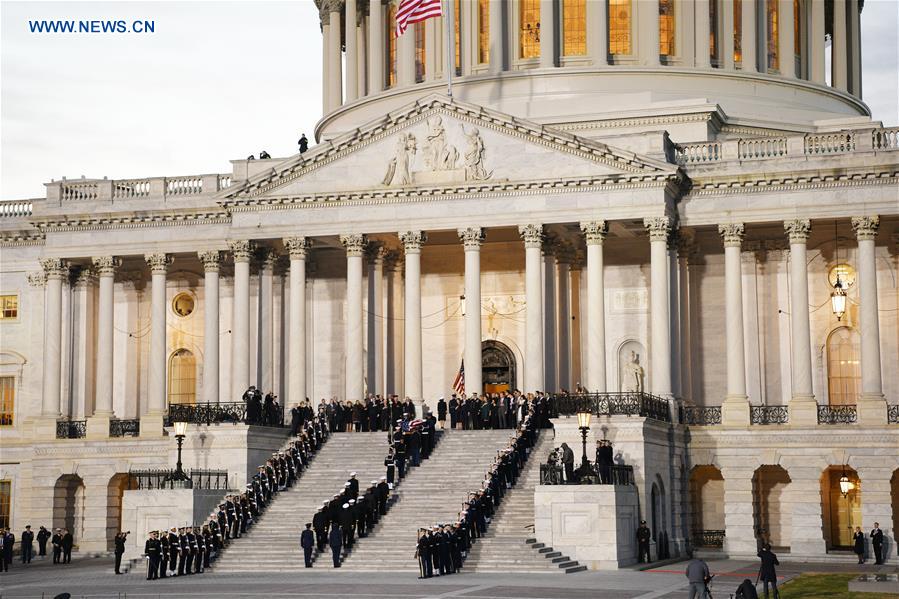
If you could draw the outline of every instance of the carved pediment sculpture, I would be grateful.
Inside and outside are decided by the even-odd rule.
[[[492,175],[492,171],[487,171],[485,164],[485,145],[478,129],[474,126],[469,132],[460,123],[460,128],[466,144],[464,153],[460,153],[458,148],[450,143],[447,138],[447,132],[440,115],[435,115],[427,119],[422,154],[424,169],[412,170],[418,148],[416,136],[412,133],[398,133],[394,156],[389,160],[386,171],[381,183],[387,186],[399,186],[419,184],[439,184],[452,182],[488,180]]]

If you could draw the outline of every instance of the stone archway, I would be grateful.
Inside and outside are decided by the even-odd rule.
[[[821,494],[824,537],[827,549],[846,550],[851,548],[853,543],[852,534],[856,526],[862,526],[862,493],[861,482],[856,471],[849,466],[839,465],[833,465],[825,469],[821,477]],[[849,489],[845,495],[841,492],[840,479],[845,475],[849,481]]]
[[[753,487],[753,509],[755,532],[760,543],[769,543],[776,552],[782,552],[789,551],[792,533],[792,514],[791,506],[788,500],[788,489],[792,479],[783,467],[775,465],[765,465],[760,467],[755,471],[752,482]]]
[[[499,393],[507,391],[516,386],[516,362],[514,354],[508,346],[501,342],[494,340],[487,340],[482,343],[482,378],[484,387],[483,392],[488,393]]]
[[[704,547],[721,548],[723,544],[725,531],[724,508],[724,479],[720,470],[715,465],[700,465],[694,467],[690,475],[690,491],[692,511],[692,535],[693,545],[697,547]]]
[[[130,482],[130,478],[128,473],[117,473],[111,477],[107,486],[107,507],[106,536],[107,546],[108,550],[114,550],[114,539],[116,534],[121,531],[122,517],[122,502],[124,491],[128,490]]]
[[[53,528],[66,528],[72,533],[76,545],[78,545],[84,530],[84,504],[85,488],[82,478],[76,474],[67,474],[61,476],[56,482],[54,489],[53,512]]]

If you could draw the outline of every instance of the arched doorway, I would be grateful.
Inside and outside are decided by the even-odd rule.
[[[173,353],[169,361],[169,379],[168,400],[169,404],[196,404],[196,359],[191,351],[181,348]]]
[[[723,476],[719,469],[712,465],[701,465],[693,468],[690,477],[690,489],[692,512],[692,537],[693,545],[697,547],[716,548],[723,547],[725,533],[724,510],[724,481]]]
[[[776,465],[767,465],[759,467],[754,474],[752,482],[753,498],[753,512],[756,536],[761,543],[768,543],[777,551],[782,552],[790,549],[792,515],[788,502],[788,487],[791,481],[790,476],[784,468]]]
[[[827,340],[827,361],[828,397],[830,405],[853,405],[857,403],[860,392],[860,337],[857,330],[847,327],[840,327],[831,332]]]
[[[822,512],[824,519],[824,536],[827,549],[850,549],[854,543],[852,537],[855,526],[862,526],[861,499],[861,489],[860,480],[855,470],[847,466],[829,466],[822,474],[821,481]],[[844,475],[849,481],[849,491],[844,495],[839,482]]]
[[[668,554],[667,514],[666,509],[666,502],[664,485],[660,477],[657,474],[656,479],[652,484],[650,501],[651,505],[650,515],[651,517],[651,530],[652,538],[656,543],[658,555],[658,559],[665,559]]]
[[[482,378],[484,387],[483,392],[488,393],[502,393],[515,387],[516,380],[515,356],[507,345],[495,340],[489,340],[482,343]]]
[[[114,550],[114,539],[116,534],[121,530],[122,508],[122,502],[124,491],[128,490],[130,481],[130,476],[126,473],[117,473],[111,477],[107,487],[107,519],[106,532],[107,546],[109,550]]]
[[[84,484],[80,476],[76,474],[69,474],[60,476],[54,487],[53,520],[53,528],[66,528],[72,533],[76,546],[82,537],[84,526]]]

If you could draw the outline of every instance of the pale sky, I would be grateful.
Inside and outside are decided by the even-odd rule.
[[[321,39],[317,13],[312,0],[219,2],[30,2],[0,3],[0,170],[0,199],[43,197],[43,183],[53,178],[103,177],[118,178],[229,172],[229,161],[266,150],[273,156],[293,155],[301,132],[311,137],[321,111]],[[890,125],[899,125],[899,0],[867,0],[862,14],[863,92],[875,119]],[[156,33],[101,34],[36,34],[29,31],[29,21],[40,19],[154,20]]]

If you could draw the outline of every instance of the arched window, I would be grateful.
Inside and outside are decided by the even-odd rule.
[[[627,55],[631,53],[631,23],[632,11],[631,0],[609,0],[609,52],[613,55]]]
[[[519,0],[519,57],[523,59],[534,58],[540,57],[540,0]]]
[[[388,10],[386,22],[387,58],[387,87],[390,88],[396,85],[397,62],[396,50],[397,50],[396,27],[396,8],[395,4],[390,4]]]
[[[583,56],[587,54],[586,33],[586,0],[563,0],[562,6],[563,42],[563,56]]]
[[[478,0],[478,64],[489,64],[489,29],[490,25],[489,8],[489,0]]]
[[[856,330],[846,327],[842,327],[833,331],[828,338],[827,343],[828,386],[830,405],[856,405],[860,390],[860,366],[859,335]]]
[[[194,355],[189,350],[181,348],[172,354],[169,365],[169,389],[168,396],[169,404],[196,404],[196,361]]]
[[[426,73],[426,53],[425,26],[425,22],[419,22],[414,25],[415,43],[415,81],[419,83],[424,81]]]
[[[659,0],[659,55],[668,57],[675,55],[675,13],[674,0]]]

